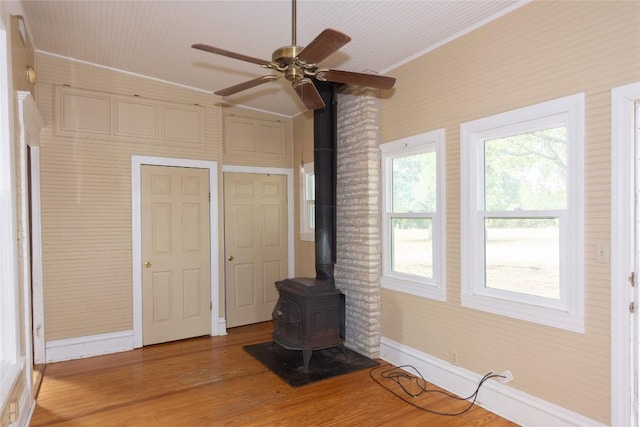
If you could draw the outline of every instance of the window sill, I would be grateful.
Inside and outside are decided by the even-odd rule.
[[[315,232],[313,231],[309,232],[301,232],[300,235],[300,240],[305,241],[314,242],[315,240]]]

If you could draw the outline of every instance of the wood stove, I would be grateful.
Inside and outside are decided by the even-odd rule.
[[[331,83],[316,81],[316,86],[325,103],[325,107],[314,111],[314,144],[315,202],[315,258],[316,278],[291,278],[276,282],[279,298],[273,311],[274,330],[273,337],[274,342],[289,350],[302,350],[305,371],[308,371],[309,363],[313,351],[336,346],[342,347],[344,335],[344,295],[335,287],[334,270],[336,258],[336,173],[337,107],[335,101],[335,85]]]
[[[290,350],[302,350],[305,371],[308,371],[310,359],[313,351],[336,346],[343,344],[340,335],[341,307],[340,291],[326,282],[308,278],[296,278],[275,282],[280,296],[273,312],[274,328],[273,338],[275,342]]]

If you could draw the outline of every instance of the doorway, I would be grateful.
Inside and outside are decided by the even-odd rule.
[[[640,123],[640,82],[612,89],[612,119],[611,208],[611,425],[637,425],[639,420],[638,385],[638,367],[640,363],[640,344],[638,336],[640,328],[638,290],[638,254],[640,242],[640,210],[635,201],[640,188],[638,177],[640,173],[639,127]]]
[[[234,173],[228,172],[224,174],[225,283],[226,297],[226,319],[228,327],[241,326],[270,320],[273,309],[278,298],[275,282],[284,278],[288,271],[287,207],[286,175]]]
[[[134,348],[143,347],[143,287],[142,282],[144,263],[142,247],[143,247],[142,232],[142,171],[143,165],[202,169],[207,170],[210,195],[208,203],[209,215],[209,241],[210,275],[209,285],[210,289],[210,325],[207,332],[211,335],[217,335],[224,334],[224,328],[220,329],[219,308],[219,258],[218,219],[218,175],[217,162],[210,161],[140,156],[132,156],[132,243],[133,319]]]
[[[210,247],[208,169],[151,165],[141,165],[141,210],[143,270],[142,274],[143,308],[143,346],[209,334],[211,328]]]

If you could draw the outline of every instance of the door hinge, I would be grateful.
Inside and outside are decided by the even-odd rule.
[[[631,313],[635,313],[635,303],[633,302],[632,301],[629,305],[629,312]]]
[[[212,311],[212,303],[210,300],[210,311]]]
[[[632,287],[636,286],[635,285],[635,272],[631,272],[631,273],[628,279]]]
[[[208,197],[209,203],[211,200],[211,194],[209,191]]]

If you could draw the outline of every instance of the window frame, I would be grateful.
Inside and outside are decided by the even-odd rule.
[[[382,265],[381,284],[383,288],[441,301],[447,301],[446,288],[446,235],[445,148],[445,129],[439,129],[385,143],[380,146],[381,160],[381,187],[382,201],[381,205],[382,235]],[[397,158],[424,153],[425,152],[434,152],[436,157],[436,212],[396,213],[392,212],[393,195],[392,190],[392,161]],[[392,270],[392,222],[394,218],[430,218],[432,222],[432,228],[433,278],[428,278],[415,275],[399,273]]]
[[[315,228],[311,228],[309,224],[309,218],[308,214],[309,210],[309,203],[306,197],[307,191],[307,175],[314,175],[314,163],[312,162],[301,164],[300,171],[300,239],[304,241],[308,241],[312,242],[315,241]],[[315,206],[315,197],[313,203]]]
[[[584,119],[585,93],[580,93],[464,123],[460,125],[461,166],[461,305],[466,307],[580,333],[584,332]],[[566,209],[559,210],[487,211],[484,206],[484,141],[552,127],[555,123],[565,125],[567,130],[567,200]],[[555,217],[559,219],[560,299],[549,298],[485,287],[485,272],[485,217],[497,217],[542,218]]]
[[[11,90],[9,47],[9,42],[4,23],[0,23],[0,46],[6,47],[0,57],[0,76],[7,76],[0,78],[0,257],[0,321],[1,326],[0,331],[0,406],[5,404],[24,366],[24,359],[19,353],[19,317],[17,259],[17,237],[16,200],[13,161],[14,157],[12,116],[11,107],[14,100]]]

